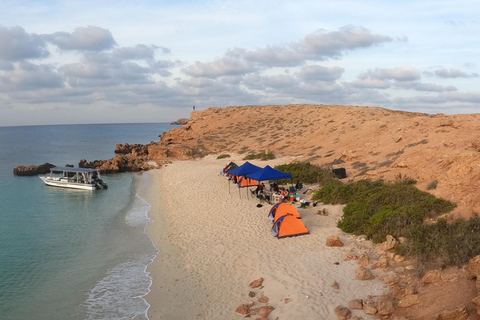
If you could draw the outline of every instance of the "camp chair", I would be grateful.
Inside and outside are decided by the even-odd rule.
[[[289,190],[291,193],[295,193],[295,191],[296,191],[294,186],[290,186],[289,189]]]

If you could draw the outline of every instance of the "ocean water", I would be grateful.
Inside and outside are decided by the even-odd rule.
[[[19,177],[13,175],[13,168],[18,165],[36,165],[49,162],[59,166],[74,164],[76,168],[80,159],[95,160],[112,158],[116,143],[146,143],[159,140],[159,134],[174,127],[165,123],[155,124],[113,124],[0,127],[0,319],[147,319],[146,314],[149,306],[143,298],[149,291],[151,279],[146,270],[147,265],[156,257],[157,250],[145,232],[145,227],[150,221],[147,214],[151,206],[135,192],[132,173],[102,175],[103,180],[110,186],[107,190],[87,191],[48,187],[37,177]]]

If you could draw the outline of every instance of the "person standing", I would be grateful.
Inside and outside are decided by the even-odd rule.
[[[195,111],[195,104],[193,107],[193,111]]]

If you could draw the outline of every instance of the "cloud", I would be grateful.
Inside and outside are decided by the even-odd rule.
[[[368,29],[350,26],[346,26],[336,31],[319,30],[306,36],[302,40],[285,45],[268,46],[254,50],[248,50],[241,48],[234,48],[229,50],[225,53],[223,58],[218,58],[211,62],[203,63],[198,61],[182,70],[185,74],[196,77],[208,77],[213,78],[226,75],[234,75],[245,74],[273,67],[289,67],[302,66],[308,61],[322,61],[327,59],[340,58],[345,52],[361,48],[365,48],[377,45],[386,42],[394,41],[389,37],[371,33]],[[340,68],[333,72],[339,72]]]
[[[20,61],[27,59],[44,58],[50,55],[47,49],[46,44],[42,36],[35,34],[27,34],[23,28],[18,26],[9,28],[8,27],[0,26],[0,60],[9,61],[11,62]]]
[[[186,74],[195,77],[202,77],[213,78],[226,75],[238,75],[248,73],[254,71],[254,67],[249,63],[245,61],[240,59],[235,59],[226,57],[224,58],[220,58],[208,63],[204,63],[197,61],[193,64],[181,70]]]
[[[345,51],[349,51],[361,48],[365,48],[377,45],[382,43],[394,41],[391,37],[373,34],[367,29],[362,27],[345,26],[336,31],[328,31],[321,29],[316,32],[307,35],[304,39],[293,44],[292,47],[298,52],[303,54],[306,58],[323,60],[327,58],[339,58]]]
[[[348,83],[353,87],[359,89],[363,88],[380,89],[386,89],[391,87],[391,82],[387,80],[373,79],[365,78],[361,78]]]
[[[373,70],[368,71],[359,75],[358,78],[362,80],[369,79],[384,80],[407,81],[412,81],[420,79],[420,73],[417,69],[410,67],[397,67],[389,69],[383,68],[377,68]]]
[[[262,48],[250,51],[244,49],[238,48],[233,49],[228,51],[225,55],[233,58],[245,60],[260,66],[271,67],[280,66],[284,67],[289,66],[295,66],[300,65],[304,63],[305,57],[301,54],[287,47],[275,46],[267,46],[266,48]]]
[[[113,48],[117,44],[109,30],[94,26],[89,26],[87,27],[82,27],[76,28],[74,32],[70,33],[64,32],[57,32],[50,35],[44,35],[44,38],[48,41],[54,44],[63,50],[94,51],[101,51]]]
[[[468,74],[464,72],[459,69],[455,69],[451,68],[449,69],[443,68],[441,68],[434,71],[435,75],[441,78],[467,78],[476,77],[480,76],[476,73]]]
[[[15,63],[13,69],[0,74],[0,91],[8,93],[18,91],[26,91],[31,90],[31,91],[43,89],[62,88],[63,86],[63,79],[56,71],[54,67],[50,65],[37,65],[27,62]]]
[[[310,65],[306,66],[303,66],[300,71],[295,74],[304,81],[327,81],[329,82],[338,80],[342,75],[345,69],[341,67],[326,67],[318,65]]]
[[[414,81],[409,82],[403,81],[405,82],[397,82],[395,85],[396,88],[406,89],[410,89],[418,91],[435,92],[440,92],[455,91],[459,90],[456,87],[452,86],[444,86],[431,83],[425,83]]]

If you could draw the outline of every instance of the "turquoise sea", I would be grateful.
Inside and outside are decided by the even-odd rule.
[[[13,168],[18,165],[36,165],[49,162],[58,166],[73,164],[77,167],[80,159],[95,160],[113,158],[116,143],[146,143],[159,140],[159,134],[174,127],[166,123],[150,124],[109,124],[0,127],[0,319],[147,319],[146,314],[149,306],[143,298],[149,291],[151,279],[146,270],[147,265],[155,258],[157,251],[144,231],[149,222],[148,213],[150,205],[136,194],[131,173],[102,175],[103,180],[110,186],[107,190],[87,191],[48,187],[37,177],[19,177],[13,175]]]

